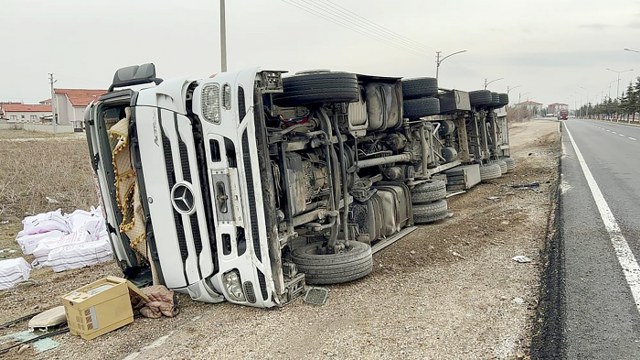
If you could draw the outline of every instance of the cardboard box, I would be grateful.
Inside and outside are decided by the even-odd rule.
[[[147,297],[134,285],[126,279],[109,276],[82,287],[63,296],[62,301],[64,306],[69,328],[72,334],[81,336],[84,340],[89,340],[133,322],[133,311],[131,303],[131,296],[137,296],[148,302]]]

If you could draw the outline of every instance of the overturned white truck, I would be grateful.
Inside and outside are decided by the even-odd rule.
[[[108,93],[89,106],[86,112],[87,137],[115,253],[126,277],[140,281],[153,281],[206,302],[226,301],[257,307],[271,307],[287,303],[303,292],[305,284],[331,284],[355,280],[372,272],[372,253],[414,230],[414,225],[437,221],[449,216],[446,199],[446,170],[452,188],[468,188],[483,179],[495,178],[514,164],[509,157],[507,123],[493,111],[509,102],[506,96],[482,90],[471,93],[439,90],[435,78],[405,79],[325,71],[308,72],[282,78],[283,72],[252,70],[223,73],[204,79],[182,78],[164,81],[157,78],[153,64],[118,69]]]

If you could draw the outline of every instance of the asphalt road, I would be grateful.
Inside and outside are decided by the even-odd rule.
[[[640,289],[640,282],[634,281],[634,277],[640,277],[639,271],[634,271],[634,256],[640,258],[640,127],[607,122],[573,119],[563,122],[563,146],[561,200],[561,236],[564,246],[564,354],[567,359],[640,359],[640,313],[633,296],[633,289]],[[585,164],[592,175],[591,182],[583,169]],[[623,241],[627,243],[632,253],[625,252]],[[583,165],[575,149],[576,145],[583,158]],[[601,196],[594,189],[594,184],[601,191]],[[612,216],[606,214],[609,207]],[[620,227],[618,232],[614,223]]]

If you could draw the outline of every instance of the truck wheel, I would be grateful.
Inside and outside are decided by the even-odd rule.
[[[502,174],[506,174],[508,171],[508,167],[506,162],[502,159],[498,160],[489,161],[488,164],[497,164],[501,167],[500,168]]]
[[[509,98],[508,94],[504,93],[499,93],[499,106],[505,106],[509,104]]]
[[[508,172],[513,172],[515,169],[515,161],[513,158],[509,157],[506,157],[502,159],[507,165],[507,168]]]
[[[499,94],[495,92],[491,92],[492,100],[491,104],[494,106],[498,106],[500,103],[500,101]]]
[[[421,204],[413,205],[413,209],[414,221],[417,224],[424,224],[433,222],[444,219],[448,216],[448,208],[446,200],[441,200],[428,204]]]
[[[440,113],[440,104],[439,99],[435,98],[422,98],[418,99],[408,100],[403,101],[403,110],[405,118],[414,119],[426,116],[436,115]]]
[[[478,91],[473,91],[469,92],[469,96],[471,106],[486,105],[491,105],[491,104],[493,100],[491,93],[489,90],[476,90]]]
[[[411,192],[412,204],[423,204],[428,203],[442,199],[446,197],[446,185],[444,181],[438,180],[428,180],[427,182],[417,185]]]
[[[496,179],[500,177],[502,173],[501,174],[501,169],[499,164],[494,163],[492,164],[488,164],[481,166],[480,167],[480,175],[481,181],[491,180],[492,179]]]
[[[311,73],[291,76],[283,79],[283,86],[284,90],[282,94],[274,94],[274,103],[279,106],[294,106],[316,104],[331,102],[351,102],[358,101],[360,97],[360,91],[356,75],[351,73],[339,72],[325,72],[315,73]]]
[[[373,268],[373,264],[371,247],[365,243],[354,241],[349,241],[347,247],[339,252],[334,254],[324,254],[321,243],[312,243],[296,249],[291,253],[292,261],[296,264],[299,271],[305,274],[306,283],[311,284],[336,284],[355,280],[363,277],[369,274]]]
[[[437,79],[428,77],[423,78],[407,79],[403,79],[402,82],[403,99],[407,100],[433,96],[438,94],[438,88]]]

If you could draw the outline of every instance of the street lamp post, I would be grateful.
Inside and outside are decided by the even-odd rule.
[[[518,85],[513,87],[507,86],[506,91],[507,95],[508,95],[510,91],[519,87],[520,87],[522,86]]]
[[[581,86],[578,86],[582,89],[585,90],[586,94],[586,116],[588,119],[589,115],[589,93],[587,89]]]
[[[570,98],[572,98],[574,102],[574,117],[579,118],[578,114],[577,103],[577,97],[575,95],[577,94],[573,93],[575,94],[570,95]]]
[[[489,81],[488,82],[486,77],[484,80],[484,89],[486,90],[488,85],[494,82],[501,80],[505,79],[504,78],[500,78]]]
[[[609,82],[608,91],[608,97],[610,100],[611,96],[611,84],[615,82],[616,82],[616,80],[612,80],[614,81]]]
[[[633,69],[629,69],[620,71],[611,69],[610,68],[606,68],[606,70],[616,73],[617,73],[617,87],[616,98],[619,98],[619,91],[620,79],[620,75],[621,73],[633,71]]]
[[[523,93],[519,93],[518,102],[519,103],[521,103],[521,99],[523,95],[525,95],[529,94],[529,92],[525,92]]]
[[[226,29],[225,6],[225,0],[220,0],[220,36],[221,58],[221,71],[226,73],[227,69],[227,65],[226,42]]]
[[[441,58],[441,51],[437,51],[436,54],[436,65],[437,63],[436,72],[436,80],[438,79],[439,73],[439,68],[442,62],[446,59],[454,55],[462,53],[467,51],[466,49],[464,50],[462,50],[454,52],[448,55]]]
[[[519,87],[522,87],[519,85],[512,87],[507,86],[506,91],[507,95],[509,95],[510,91]]]
[[[574,95],[578,95],[575,97],[579,96],[579,102],[577,102],[581,104],[581,107],[579,108],[578,109],[576,105],[576,107],[578,111],[577,115],[577,119],[578,118],[582,117],[582,106],[583,102],[582,99],[583,94],[581,92],[575,91],[574,90]]]

